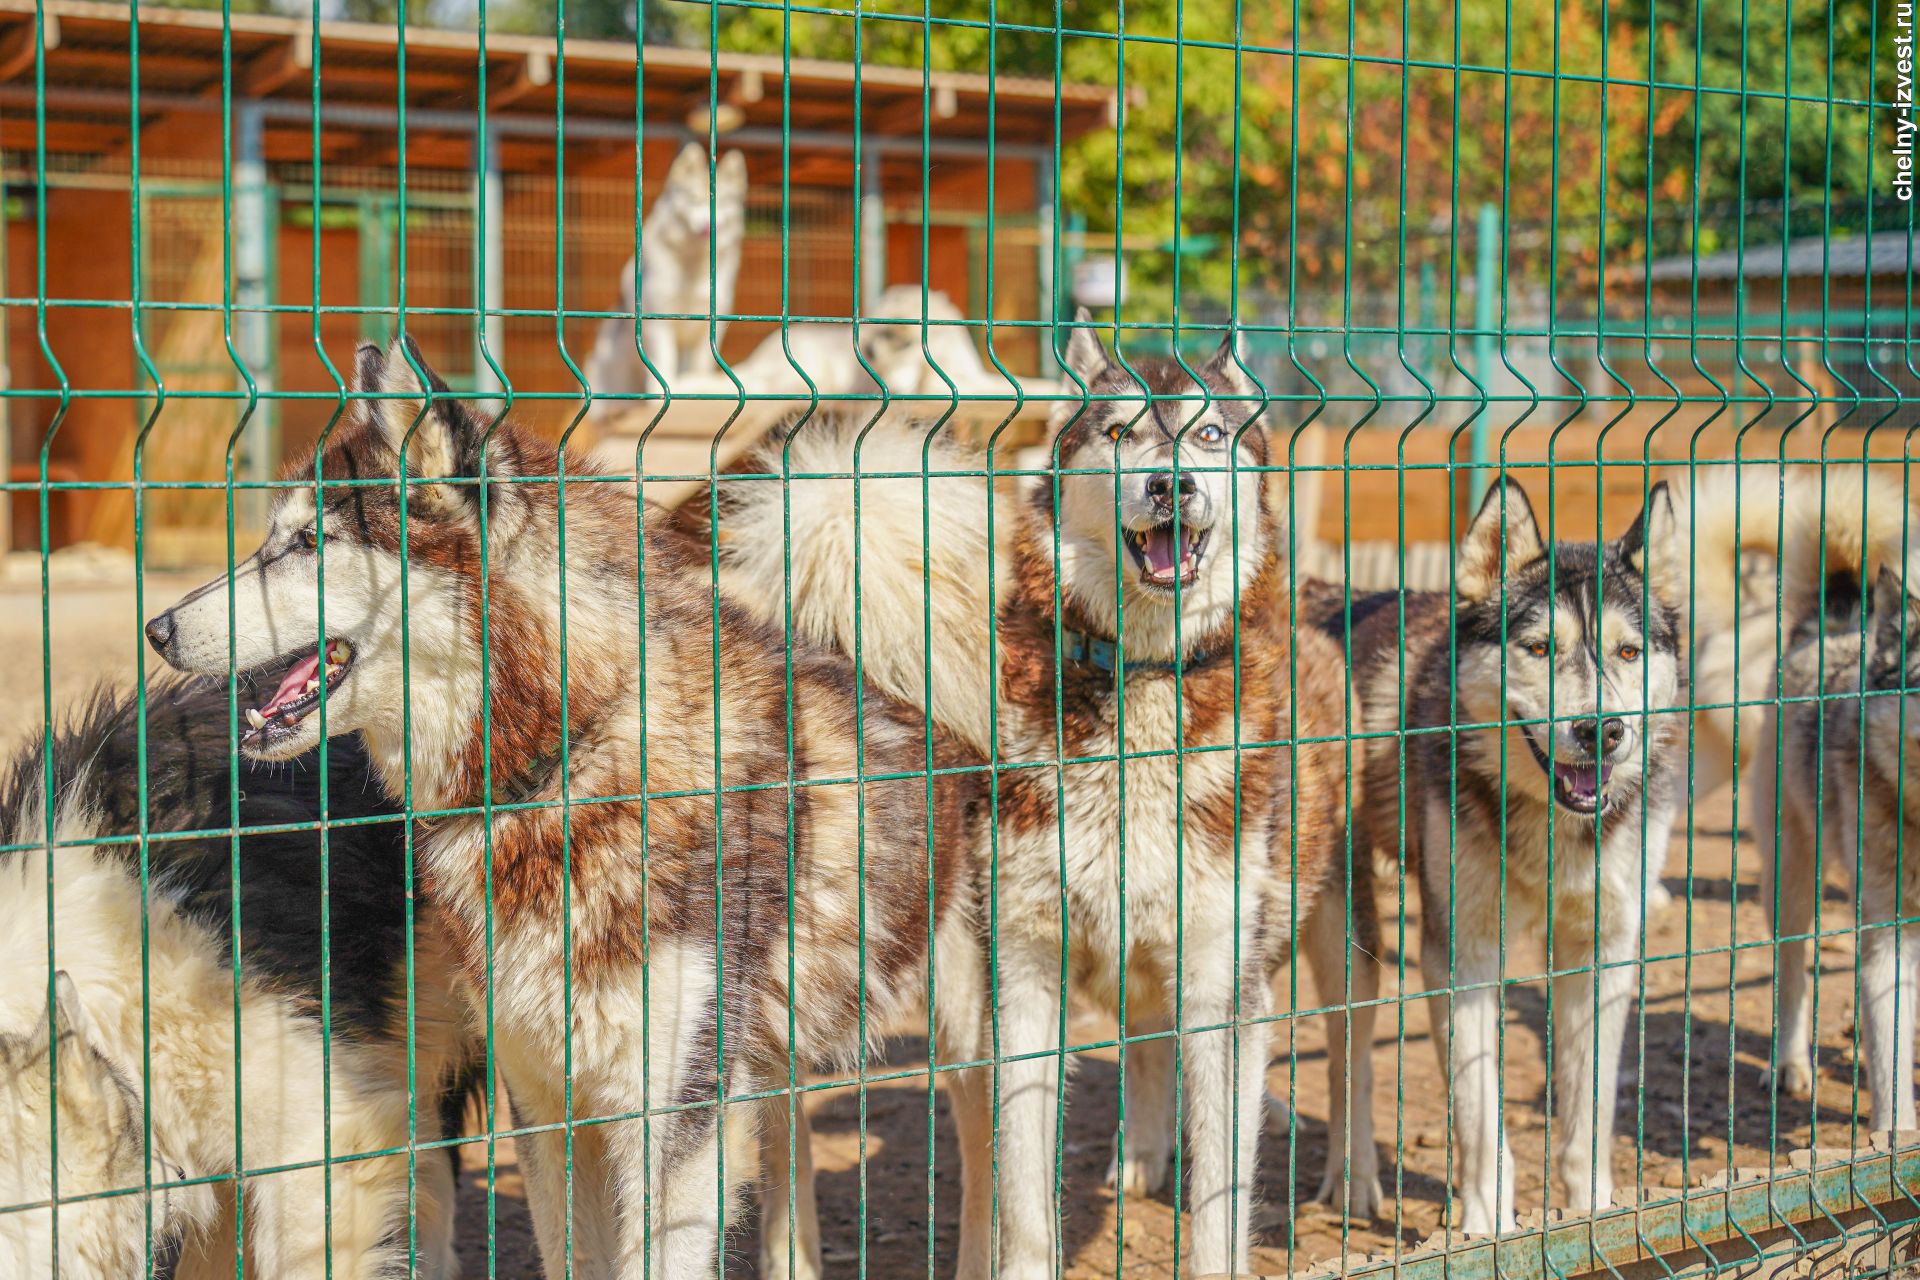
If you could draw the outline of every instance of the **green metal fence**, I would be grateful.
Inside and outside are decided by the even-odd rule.
[[[1912,1100],[1920,896],[1905,846],[1920,620],[1909,469],[1915,419],[1910,4],[1488,3],[801,4],[763,0],[159,5],[0,0],[1,596],[0,1275],[948,1276],[1893,1274],[1915,1265],[1920,1153]]]

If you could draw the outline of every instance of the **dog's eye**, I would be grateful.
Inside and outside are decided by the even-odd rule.
[[[1551,647],[1549,642],[1543,640],[1526,643],[1525,649],[1528,654],[1536,658],[1543,658],[1548,656]]]
[[[1117,418],[1109,423],[1106,434],[1110,441],[1117,442],[1126,434],[1128,424],[1125,419]]]
[[[303,551],[312,552],[316,550],[320,540],[314,526],[306,526],[297,531],[294,535],[294,540],[297,546]]]
[[[1624,662],[1636,662],[1641,653],[1640,647],[1630,644],[1619,646],[1618,655]]]
[[[1224,439],[1226,433],[1219,423],[1209,421],[1195,429],[1194,435],[1202,444],[1215,444]]]

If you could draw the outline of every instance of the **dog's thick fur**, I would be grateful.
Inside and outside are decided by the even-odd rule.
[[[148,687],[146,819],[152,833],[346,822],[329,830],[330,882],[321,884],[318,830],[243,833],[236,848],[225,835],[147,842],[149,889],[143,902],[137,844],[64,845],[55,851],[50,903],[46,852],[32,849],[0,855],[0,1086],[0,1205],[47,1199],[51,1189],[47,919],[51,904],[58,980],[60,1194],[140,1188],[150,1159],[153,1172],[152,1244],[161,1253],[183,1246],[182,1275],[233,1275],[231,1222],[216,1226],[231,1185],[169,1188],[168,1183],[233,1175],[237,1152],[249,1169],[320,1161],[328,1152],[321,1099],[329,1099],[334,1159],[408,1145],[407,868],[403,825],[371,784],[364,754],[347,742],[332,747],[325,806],[314,761],[232,767],[225,682],[165,680]],[[385,1277],[406,1272],[409,1159],[403,1154],[251,1177],[244,1182],[249,1268],[277,1277]],[[133,694],[102,691],[53,741],[54,840],[71,843],[140,831],[138,712]],[[441,1100],[472,1048],[431,904],[416,905],[413,1027],[420,1141],[440,1138]],[[88,1202],[61,1210],[61,1274],[117,1278],[142,1274],[150,1237],[144,1194]],[[451,1163],[437,1151],[417,1159],[420,1275],[453,1277]],[[17,753],[0,784],[0,839],[21,845],[45,841],[45,751],[39,742]],[[19,1276],[51,1274],[51,1213],[39,1210],[0,1216],[0,1270]],[[322,890],[331,897],[331,1042],[321,1018]],[[241,939],[237,1029],[232,951],[236,908]],[[331,1186],[332,1272],[328,1272],[326,1216],[318,1210]],[[245,1101],[235,1116],[235,1034]],[[143,1142],[143,1112],[152,1115],[152,1149]]]
[[[733,308],[744,240],[747,179],[744,156],[737,150],[720,156],[710,188],[707,152],[699,143],[690,142],[675,156],[662,189],[643,222],[641,238],[641,307],[635,312],[633,258],[621,269],[618,310],[626,314],[602,321],[586,370],[589,387],[596,396],[613,396],[593,401],[596,415],[614,414],[629,406],[624,398],[655,390],[661,377],[672,392],[689,390],[689,383],[718,370],[714,355],[724,337]],[[634,344],[634,315],[640,315],[640,348],[646,353],[644,362]],[[646,368],[649,360],[659,377]]]
[[[1771,1078],[1782,1090],[1804,1095],[1813,1081],[1809,939],[1817,924],[1821,854],[1827,867],[1845,867],[1854,880],[1860,915],[1860,998],[1872,1124],[1875,1130],[1915,1128],[1914,1072],[1915,991],[1920,985],[1920,928],[1892,923],[1920,910],[1920,698],[1920,527],[1898,477],[1853,468],[1808,474],[1786,487],[1780,609],[1790,628],[1774,701],[1761,728],[1748,814],[1760,848],[1762,902],[1777,916],[1779,1020]]]
[[[1546,543],[1520,486],[1504,480],[1491,488],[1459,548],[1455,601],[1439,592],[1381,593],[1345,602],[1333,590],[1315,590],[1310,616],[1351,651],[1368,733],[1364,808],[1354,824],[1363,845],[1382,856],[1404,856],[1422,888],[1422,965],[1429,989],[1457,989],[1430,1002],[1442,1068],[1453,1080],[1464,1230],[1484,1234],[1513,1227],[1515,1166],[1505,1140],[1496,1063],[1503,961],[1551,924],[1554,979],[1555,1110],[1563,1125],[1559,1167],[1576,1210],[1609,1203],[1614,1100],[1648,870],[1662,865],[1678,780],[1676,717],[1644,714],[1674,705],[1685,670],[1672,606],[1678,573],[1668,557],[1674,509],[1660,485],[1630,530],[1609,544]],[[1584,784],[1592,784],[1597,813],[1576,811]]]
[[[715,1098],[784,1085],[791,1063],[847,1062],[861,1055],[860,1027],[878,1028],[922,999],[929,936],[956,918],[978,778],[962,770],[929,785],[920,772],[968,763],[972,754],[881,693],[860,689],[843,657],[784,638],[714,599],[704,553],[650,510],[643,539],[633,491],[569,469],[561,487],[555,450],[508,423],[495,428],[418,369],[412,345],[360,351],[358,386],[387,396],[332,438],[322,460],[326,479],[395,479],[408,449],[405,560],[397,484],[327,488],[323,527],[315,529],[315,489],[304,483],[281,491],[263,547],[234,573],[235,646],[243,664],[286,663],[312,651],[319,627],[316,546],[325,546],[325,616],[330,648],[351,646],[351,664],[327,686],[328,732],[359,734],[387,791],[429,813],[414,846],[430,889],[451,920],[457,962],[475,993],[491,990],[495,1050],[520,1125],[556,1126],[518,1141],[541,1252],[554,1275],[566,1261],[566,1119],[616,1117],[572,1131],[573,1275],[707,1277],[722,1242],[719,1166],[724,1132],[728,1194],[750,1168],[757,1108],[718,1107]],[[227,597],[218,584],[177,604],[153,630],[168,661],[191,670],[222,670],[228,661]],[[321,731],[311,713],[291,723],[277,714],[243,744],[266,758],[313,747]],[[787,1193],[770,1196],[769,1267],[785,1274]],[[800,1223],[800,1261],[818,1257],[809,1223]]]
[[[996,830],[980,835],[981,910],[998,923],[991,974],[985,933],[942,936],[938,1019],[946,1061],[1000,1057],[997,1088],[984,1070],[948,1077],[965,1166],[960,1276],[985,1277],[996,1250],[1000,1276],[1051,1275],[1059,1247],[1054,1182],[1063,949],[1077,994],[1118,1013],[1123,973],[1128,1033],[1168,1031],[1179,1000],[1194,1269],[1201,1273],[1246,1269],[1268,1045],[1269,980],[1302,929],[1330,1004],[1343,978],[1346,779],[1339,746],[1295,741],[1339,735],[1348,725],[1341,656],[1325,636],[1303,631],[1295,652],[1280,534],[1260,483],[1268,442],[1250,415],[1255,394],[1228,345],[1202,367],[1198,384],[1172,360],[1139,361],[1135,379],[1082,326],[1069,344],[1068,366],[1099,400],[1056,411],[1058,474],[1018,507],[977,474],[985,460],[896,420],[815,422],[782,445],[794,472],[876,471],[917,477],[859,482],[860,537],[853,537],[852,480],[793,480],[789,489],[743,482],[719,514],[731,589],[763,615],[860,655],[867,676],[1005,763],[1062,762],[998,775]],[[1333,1018],[1333,1134],[1352,1134],[1345,1161],[1336,1135],[1324,1194],[1369,1215],[1380,1197],[1369,1106],[1370,1009],[1353,1009],[1353,1084],[1345,1081],[1347,1018]],[[1143,1040],[1128,1051],[1126,1162],[1115,1174],[1132,1190],[1165,1183],[1174,1144],[1172,1038]],[[1120,540],[1149,530],[1169,556],[1176,505],[1186,534],[1207,530],[1205,548],[1175,597]],[[1354,1000],[1374,992],[1370,887],[1361,876],[1352,897],[1363,934],[1354,962]],[[1125,676],[1063,655],[1059,628],[1125,646]],[[990,1231],[998,1133],[998,1239]]]

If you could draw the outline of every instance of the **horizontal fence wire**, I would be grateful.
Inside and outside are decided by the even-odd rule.
[[[1895,1275],[1920,1257],[1920,1129],[1914,1106],[1920,887],[1905,844],[1920,676],[1920,513],[1909,484],[1915,417],[1912,6],[1416,4],[1143,0],[1111,10],[999,0],[843,6],[752,0],[100,3],[0,0],[0,834],[0,1274],[30,1276],[946,1277]]]

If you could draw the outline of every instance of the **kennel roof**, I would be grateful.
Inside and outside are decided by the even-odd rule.
[[[177,113],[220,114],[230,76],[232,104],[259,104],[268,161],[314,161],[314,66],[319,66],[320,161],[368,162],[367,133],[385,132],[393,143],[404,82],[409,164],[436,165],[435,147],[445,147],[447,167],[472,168],[471,138],[479,118],[483,64],[477,36],[465,32],[388,25],[143,7],[136,30],[127,6],[80,0],[43,0],[37,31],[34,0],[0,0],[0,102],[30,107],[35,101],[36,46],[44,50],[47,151],[103,155],[121,149],[132,129],[133,52],[137,35],[139,115],[143,124]],[[983,148],[991,121],[994,144],[1014,152],[1053,145],[1057,98],[1060,136],[1072,137],[1112,121],[1116,96],[1109,88],[1030,78],[908,69],[648,45],[637,67],[635,44],[568,38],[562,65],[552,38],[488,34],[485,52],[486,117],[499,139],[503,169],[551,169],[557,100],[563,85],[567,144],[632,137],[638,97],[649,137],[702,132],[710,95],[739,126],[723,135],[726,144],[778,145],[784,128],[795,152],[844,150],[855,129],[872,138],[919,141],[923,118],[934,143]],[[0,147],[32,152],[39,138],[31,111],[0,112]],[[790,113],[783,106],[783,77],[789,81]]]

